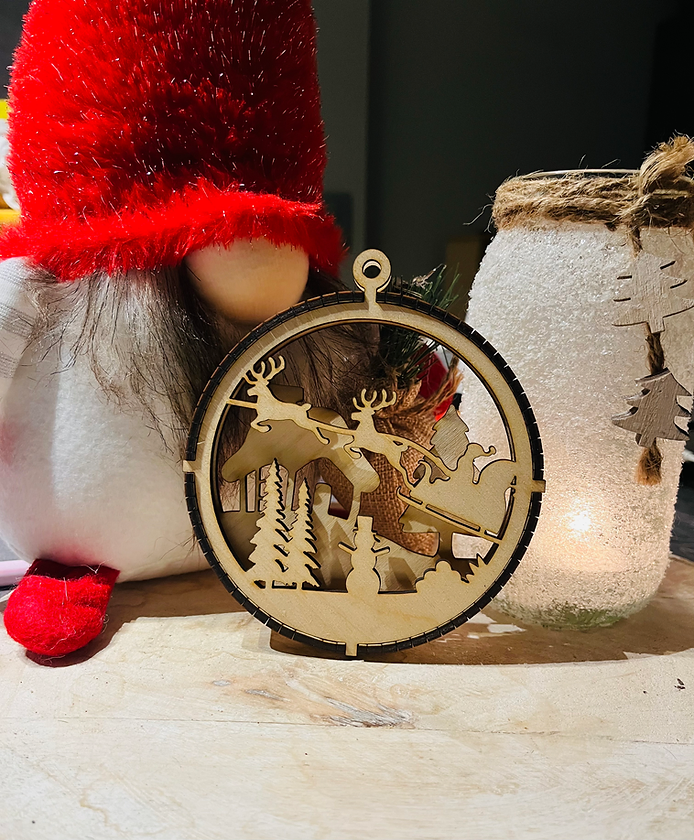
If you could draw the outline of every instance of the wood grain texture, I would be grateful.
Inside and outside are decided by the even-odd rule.
[[[0,819],[7,837],[40,840],[94,839],[227,840],[231,838],[373,840],[452,840],[579,837],[681,840],[691,837],[691,770],[694,746],[628,743],[554,735],[528,736],[485,733],[410,732],[390,729],[371,730],[323,729],[281,723],[263,738],[256,724],[191,722],[183,732],[178,723],[143,721],[66,721],[57,729],[43,721],[16,727],[0,746],[0,762],[15,769],[0,806]],[[133,778],[133,743],[148,744]],[[59,734],[62,750],[58,762],[51,741]]]
[[[236,607],[212,572],[116,586],[106,634],[82,653],[46,665],[30,660],[6,635],[0,634],[0,762],[3,790],[0,800],[0,835],[17,840],[205,839],[404,838],[555,840],[691,839],[694,805],[694,565],[675,562],[655,600],[639,614],[607,629],[582,633],[524,628],[489,610],[436,642],[362,662],[327,658],[272,632]]]

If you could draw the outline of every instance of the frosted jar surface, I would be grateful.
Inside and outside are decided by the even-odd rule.
[[[537,530],[523,561],[496,601],[503,610],[520,619],[552,625],[587,627],[610,623],[639,609],[657,590],[669,562],[669,541],[681,463],[683,442],[658,441],[663,455],[662,484],[646,488],[635,481],[635,469],[642,450],[632,434],[613,425],[610,417],[630,409],[624,398],[638,392],[635,380],[649,374],[644,326],[614,327],[619,304],[614,301],[627,281],[617,279],[630,271],[633,250],[623,230],[611,231],[599,224],[549,223],[540,228],[517,227],[501,231],[490,245],[473,285],[467,321],[490,341],[511,365],[527,394],[537,418],[545,454],[547,489]],[[669,368],[681,384],[691,391],[694,319],[691,311],[667,318],[663,344]],[[648,231],[641,236],[646,248],[668,260],[678,260],[668,271],[680,277],[694,277],[694,248],[686,232]],[[483,400],[472,384],[463,383],[461,412],[475,439],[485,444]],[[692,400],[679,401],[688,410]]]

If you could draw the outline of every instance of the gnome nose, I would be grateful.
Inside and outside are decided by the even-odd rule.
[[[201,299],[215,312],[236,323],[254,326],[297,303],[301,299],[308,279],[309,259],[305,251],[287,244],[277,245],[264,238],[252,240],[238,240],[225,247],[214,245],[189,253],[185,260],[193,287]]]

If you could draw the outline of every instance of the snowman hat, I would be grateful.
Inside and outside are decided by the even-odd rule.
[[[95,0],[32,0],[15,60],[10,89],[10,169],[22,212],[20,224],[2,231],[0,258],[23,256],[66,281],[100,272],[115,273],[178,265],[191,250],[259,237],[305,250],[313,267],[335,274],[343,252],[340,233],[321,200],[326,155],[316,65],[316,30],[310,0]]]

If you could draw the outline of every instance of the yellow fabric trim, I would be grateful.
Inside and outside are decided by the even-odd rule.
[[[9,209],[0,209],[0,227],[9,224],[13,224],[19,221],[20,213],[17,211]]]

